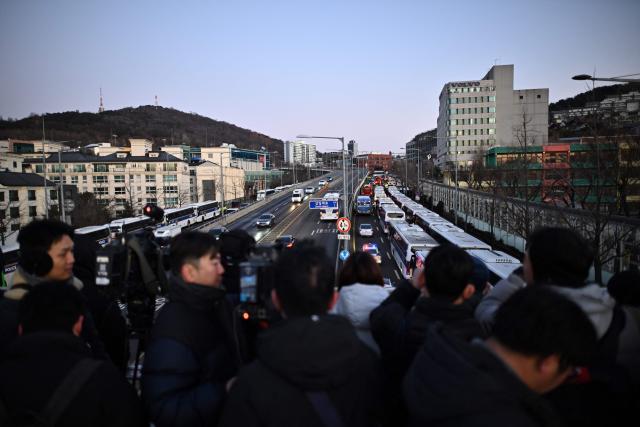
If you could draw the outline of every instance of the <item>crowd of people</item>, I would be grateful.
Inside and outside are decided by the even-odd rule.
[[[307,240],[281,252],[273,268],[274,283],[268,300],[274,312],[269,327],[249,337],[238,333],[237,290],[223,284],[232,273],[224,243],[203,232],[185,232],[174,238],[170,244],[167,302],[156,314],[145,350],[141,381],[131,385],[126,376],[129,357],[127,323],[117,303],[95,287],[95,246],[79,239],[68,225],[52,220],[36,220],[19,231],[20,261],[0,299],[0,425],[119,426],[443,426],[513,425],[524,426],[569,426],[634,425],[640,401],[640,283],[638,271],[619,272],[605,286],[587,280],[593,257],[588,244],[573,230],[556,227],[539,228],[529,237],[522,267],[492,286],[485,265],[456,246],[442,245],[430,251],[421,270],[392,289],[385,288],[380,268],[369,254],[353,252],[337,274],[325,249]]]

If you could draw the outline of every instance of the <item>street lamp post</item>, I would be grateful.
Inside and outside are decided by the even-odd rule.
[[[632,83],[636,83],[640,82],[640,79],[636,78],[628,78],[626,77],[638,75],[640,74],[633,74],[625,76],[605,78],[601,78],[585,74],[581,74],[572,77],[573,80],[582,81],[582,80],[601,81],[623,82]]]
[[[332,137],[318,136],[302,135],[298,135],[297,138],[304,139],[326,139],[339,140],[341,143],[342,154],[343,160],[343,195],[344,199],[343,208],[343,216],[349,219],[349,215],[347,207],[348,205],[347,185],[346,166],[346,159],[344,141],[344,137]],[[347,240],[343,240],[344,250],[347,250],[348,246]]]

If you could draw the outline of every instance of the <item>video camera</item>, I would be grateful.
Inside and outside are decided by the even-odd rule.
[[[167,289],[167,278],[165,272],[164,254],[161,248],[155,240],[151,226],[128,232],[123,225],[122,230],[117,230],[115,238],[106,246],[98,251],[96,257],[96,285],[105,288],[109,292],[114,293],[125,304],[127,317],[133,330],[142,330],[149,329],[152,325],[157,296],[165,294]],[[155,205],[149,204],[143,208],[144,214],[149,217],[156,223],[162,220],[164,213],[162,209]]]

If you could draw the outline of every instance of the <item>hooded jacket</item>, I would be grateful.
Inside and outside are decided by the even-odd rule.
[[[556,415],[547,403],[520,381],[510,369],[481,342],[467,343],[441,331],[437,328],[431,328],[427,334],[426,342],[417,355],[405,379],[403,390],[409,413],[409,426],[516,426],[523,427],[560,425]]]
[[[224,384],[236,374],[237,360],[235,356],[231,328],[232,315],[225,297],[225,289],[195,284],[186,284],[178,277],[172,276],[170,279],[168,301],[160,311],[153,327],[151,341],[146,352],[142,378],[142,395],[152,421],[157,427],[172,426],[210,426],[216,424],[226,395]]]
[[[500,305],[506,301],[512,294],[526,286],[526,282],[521,277],[516,274],[512,273],[508,277],[497,282],[495,286],[490,290],[488,294],[483,297],[475,309],[475,316],[482,324],[487,325],[493,324],[495,315]]]
[[[307,396],[308,392],[325,392],[345,426],[366,426],[375,424],[377,406],[376,401],[381,391],[375,356],[358,338],[348,320],[340,316],[324,315],[287,319],[275,325],[258,339],[258,359],[241,370],[230,392],[221,422],[221,426],[293,426],[324,427],[321,419]]]
[[[380,350],[371,333],[369,318],[371,311],[379,306],[389,295],[388,290],[380,286],[375,285],[355,283],[354,284],[342,287],[339,293],[339,298],[334,308],[333,313],[346,317],[354,327],[359,338],[378,355]]]

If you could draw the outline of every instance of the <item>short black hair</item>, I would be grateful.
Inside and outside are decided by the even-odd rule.
[[[71,333],[73,325],[85,311],[84,299],[78,290],[71,285],[59,282],[44,282],[33,287],[20,301],[18,312],[18,321],[22,326],[23,334],[44,331],[62,331]]]
[[[597,335],[592,323],[581,308],[573,302],[548,286],[528,286],[513,294],[497,311],[492,336],[505,346],[513,351],[530,356],[540,356],[545,357],[555,354],[560,357],[561,368],[565,369],[570,366],[583,366],[591,360],[597,345]]]
[[[207,233],[195,231],[187,231],[181,233],[172,239],[170,246],[170,269],[173,274],[179,276],[183,265],[187,263],[195,263],[196,260],[208,253],[213,259],[218,253],[218,249],[215,237]]]
[[[470,255],[462,249],[457,246],[449,244],[445,244],[432,249],[427,256],[424,263],[424,270],[425,284],[430,296],[446,298],[452,301],[458,298],[468,284],[472,283],[472,275],[474,267],[473,261]]]
[[[626,270],[614,274],[610,279],[607,285],[608,292],[620,305],[640,306],[640,271],[636,270]]]
[[[536,283],[552,283],[559,286],[578,288],[584,286],[589,274],[589,270],[593,262],[593,252],[585,240],[577,233],[571,229],[560,227],[543,227],[534,231],[527,240],[527,250],[533,273],[533,278]]]
[[[283,309],[287,316],[306,316],[316,314],[323,314],[327,312],[329,303],[332,297],[334,289],[335,272],[332,263],[323,247],[315,245],[312,240],[303,240],[291,249],[281,254],[275,266],[275,289]]]
[[[20,246],[20,252],[31,252],[39,250],[47,252],[53,244],[61,239],[65,234],[73,239],[74,235],[74,231],[72,227],[65,223],[57,220],[49,219],[33,220],[24,227],[20,229],[17,240]]]
[[[368,253],[360,251],[357,251],[350,255],[343,266],[340,272],[338,282],[338,289],[355,283],[366,284],[377,284],[383,287],[384,283],[381,270],[373,256]]]

